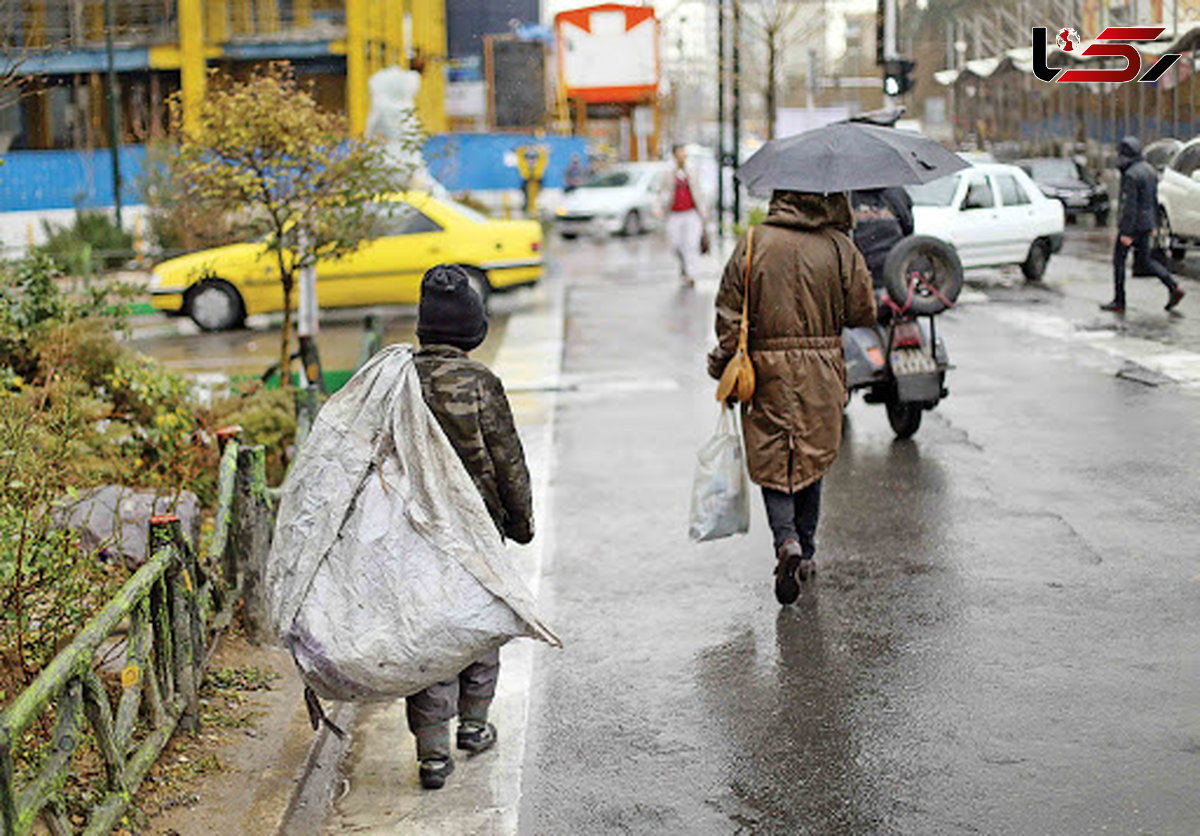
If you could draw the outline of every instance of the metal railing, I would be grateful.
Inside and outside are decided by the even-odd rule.
[[[260,597],[261,568],[270,539],[272,507],[266,486],[263,448],[238,446],[233,429],[221,432],[225,444],[220,465],[216,526],[207,550],[210,564],[221,565],[224,580],[206,576],[176,517],[170,514],[150,519],[151,557],[111,600],[0,715],[0,835],[13,836],[30,833],[39,820],[54,834],[76,833],[66,807],[64,789],[82,746],[93,748],[103,764],[103,788],[82,832],[86,834],[106,834],[120,821],[140,783],[178,727],[194,731],[199,725],[199,688],[211,638],[231,621],[233,605],[244,591],[248,609],[261,614]],[[112,656],[115,636],[125,630],[125,653],[115,705],[97,657]],[[49,740],[38,745],[29,738],[36,725],[51,726]],[[18,770],[22,755],[31,766]],[[254,632],[266,630],[260,619]]]
[[[331,0],[226,0],[207,4],[205,42],[213,44],[242,39],[261,40],[313,37],[335,38],[345,36],[345,3]],[[6,47],[54,50],[103,45],[105,36],[105,10],[103,0],[32,0],[7,4],[0,11],[0,44]],[[113,36],[119,45],[167,44],[177,41],[178,16],[177,3],[160,0],[112,0]]]
[[[73,46],[103,43],[105,32],[105,7],[101,0],[33,0],[25,3],[14,3],[5,10],[0,29],[13,46],[39,48]],[[175,4],[154,0],[113,0],[112,9],[115,37],[118,42],[163,43],[173,39],[176,26]]]

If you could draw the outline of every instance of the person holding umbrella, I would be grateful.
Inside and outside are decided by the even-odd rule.
[[[882,188],[937,178],[967,165],[928,139],[880,127],[842,123],[766,144],[737,171],[738,179],[752,191],[772,193],[766,221],[740,236],[723,274],[716,300],[716,346],[708,356],[708,374],[719,380],[737,354],[743,317],[748,323],[748,355],[753,368],[753,395],[741,404],[749,478],[761,487],[775,547],[775,596],[785,606],[798,600],[801,585],[814,573],[822,480],[833,465],[841,443],[844,407],[848,399],[841,334],[845,327],[870,327],[877,319],[872,280],[863,256],[850,237],[853,221],[847,190]]]

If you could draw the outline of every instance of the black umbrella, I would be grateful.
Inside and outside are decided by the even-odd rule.
[[[842,122],[768,142],[747,160],[736,172],[738,178],[752,193],[766,195],[775,189],[825,193],[925,183],[970,166],[966,162],[934,141],[916,133],[864,124]]]

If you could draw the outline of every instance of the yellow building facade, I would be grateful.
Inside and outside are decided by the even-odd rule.
[[[175,91],[181,91],[185,121],[193,118],[212,70],[240,74],[265,61],[291,61],[298,74],[312,79],[323,106],[345,110],[352,132],[363,132],[369,107],[368,80],[373,73],[388,66],[412,67],[423,74],[418,110],[426,129],[436,133],[446,129],[445,100],[446,29],[444,0],[175,0],[26,0],[0,31],[5,57],[30,82],[34,94],[25,100],[20,124],[10,129],[18,147],[39,148],[105,144],[107,50],[105,46],[106,21],[112,21],[113,63],[120,85],[122,141],[139,142],[165,126],[165,102]]]

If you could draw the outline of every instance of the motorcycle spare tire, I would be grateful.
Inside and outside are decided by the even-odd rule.
[[[931,315],[940,313],[957,300],[963,288],[963,267],[954,247],[941,239],[925,235],[913,235],[903,239],[894,246],[888,255],[883,268],[884,285],[892,301],[903,307],[907,301],[907,312],[918,315]]]

